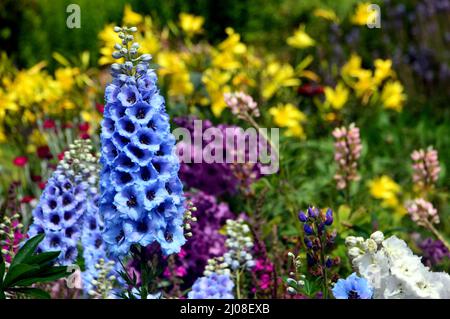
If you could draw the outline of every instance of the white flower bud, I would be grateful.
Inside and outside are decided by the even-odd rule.
[[[345,245],[349,247],[353,247],[357,245],[356,244],[357,242],[355,237],[353,236],[349,236],[347,237],[346,237],[345,241]]]
[[[349,249],[348,252],[349,257],[352,259],[356,258],[361,255],[361,250],[357,247],[353,247]]]
[[[384,239],[384,235],[381,231],[377,231],[373,233],[370,237],[372,239],[379,245],[381,244]]]

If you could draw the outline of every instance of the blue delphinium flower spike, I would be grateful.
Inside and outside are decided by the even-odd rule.
[[[89,192],[86,204],[86,212],[83,218],[83,229],[81,239],[83,250],[83,254],[85,270],[82,274],[83,285],[83,289],[86,294],[92,295],[92,291],[96,291],[99,290],[98,284],[94,286],[94,283],[99,282],[99,278],[103,276],[110,281],[115,281],[110,278],[117,278],[116,275],[120,269],[120,263],[108,257],[106,245],[102,236],[104,228],[104,224],[100,214],[98,204],[99,196],[96,188],[92,187]],[[108,298],[112,297],[113,290],[108,291],[102,291],[101,295]],[[107,273],[101,274],[105,271],[106,267],[99,267],[99,265],[107,265],[111,264]],[[113,282],[111,284],[111,288],[112,290]]]
[[[131,245],[137,244],[143,247],[157,241],[165,254],[177,253],[185,242],[183,227],[184,201],[181,181],[178,177],[179,165],[178,159],[174,152],[175,139],[170,132],[169,118],[166,112],[164,98],[160,95],[156,84],[157,78],[154,70],[149,68],[150,55],[138,56],[136,50],[130,50],[139,46],[134,42],[132,45],[134,28],[116,27],[122,42],[116,46],[115,58],[124,58],[125,62],[112,64],[113,81],[106,87],[105,94],[106,104],[102,123],[101,148],[100,211],[103,215],[105,226],[103,237],[112,255],[117,256],[126,255],[130,250]]]
[[[196,280],[191,290],[188,294],[188,299],[234,299],[234,296],[232,292],[234,287],[234,283],[231,279],[229,274],[221,274],[213,273],[208,276],[201,277]]]
[[[371,299],[373,294],[373,288],[369,284],[367,280],[363,278],[357,276],[355,272],[345,279],[339,279],[332,290],[333,294],[336,299]]]
[[[96,159],[90,152],[91,146],[88,141],[82,140],[77,140],[64,155],[64,159],[59,164],[56,170],[48,181],[41,197],[39,203],[33,212],[33,223],[30,227],[29,234],[29,238],[41,233],[45,233],[45,240],[38,246],[38,251],[61,251],[57,262],[62,265],[72,264],[75,260],[78,254],[77,245],[81,235],[83,214],[85,214],[87,193],[89,190],[89,179],[93,177],[92,171],[95,165]]]

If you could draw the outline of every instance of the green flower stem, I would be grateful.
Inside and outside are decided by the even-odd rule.
[[[427,220],[425,222],[425,227],[431,232],[444,244],[446,248],[450,251],[450,244],[436,228]]]
[[[235,277],[236,277],[236,297],[237,299],[241,299],[240,288],[240,271],[241,270],[237,269]]]

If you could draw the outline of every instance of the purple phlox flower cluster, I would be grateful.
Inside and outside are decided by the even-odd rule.
[[[189,132],[191,136],[191,144],[181,140],[177,145],[177,153],[184,158],[187,151],[189,155],[189,161],[182,161],[180,171],[180,177],[188,188],[195,188],[212,195],[234,194],[241,185],[247,187],[260,177],[260,165],[254,157],[250,162],[250,149],[247,147],[241,149],[236,146],[241,145],[245,145],[246,137],[242,129],[234,126],[221,125],[215,126],[208,120],[199,121],[195,116],[174,118],[174,122],[180,127],[186,128]],[[207,145],[214,147],[214,154],[219,154],[225,160],[210,163],[194,160],[200,156]],[[221,143],[214,140],[214,145],[208,145],[213,140],[204,139],[204,132],[209,129],[218,129],[223,139]],[[259,147],[264,147],[261,137],[258,138]],[[194,143],[196,140],[200,141],[199,146]],[[237,166],[243,166],[243,168],[237,168]],[[234,145],[229,145],[232,141]],[[227,162],[227,158],[232,160]],[[197,129],[196,124],[200,125]],[[253,153],[257,155],[257,151]]]
[[[413,162],[412,166],[413,170],[413,181],[415,185],[419,188],[425,188],[434,186],[439,176],[440,168],[438,157],[438,151],[430,147],[426,150],[421,149],[413,151],[411,155]]]
[[[435,223],[436,224],[440,222],[439,217],[436,207],[435,209],[431,203],[422,198],[419,198],[407,203],[407,210],[411,217],[413,221],[422,226],[426,226],[431,223],[431,224]]]
[[[133,32],[135,28],[119,28],[115,28],[122,40],[122,45],[116,44],[115,56],[126,58],[123,64],[116,63],[112,65],[113,82],[107,85],[105,92],[106,104],[102,123],[101,144],[100,210],[105,224],[104,239],[111,254],[115,256],[123,256],[129,252],[132,245],[137,244],[144,247],[156,242],[160,245],[165,254],[177,253],[185,242],[183,227],[184,201],[182,183],[178,177],[179,161],[174,152],[175,139],[170,132],[169,116],[166,112],[164,99],[160,94],[156,84],[157,78],[154,70],[149,68],[150,55],[137,56],[138,43],[130,44],[135,50],[132,54],[129,42],[133,41]]]
[[[315,207],[309,207],[306,214],[301,210],[298,217],[303,226],[304,234],[304,243],[307,250],[307,263],[309,271],[314,275],[318,276],[322,276],[326,270],[340,262],[339,257],[333,258],[327,256],[327,250],[333,246],[336,236],[336,232],[328,229],[333,224],[333,213],[331,209],[328,209],[324,212]]]
[[[339,167],[334,177],[337,183],[337,189],[343,189],[348,187],[350,182],[359,180],[359,176],[357,170],[357,162],[361,154],[362,147],[359,130],[353,122],[347,129],[346,127],[336,128],[332,133],[336,141],[334,142],[335,150],[334,159]]]
[[[230,108],[232,113],[238,117],[238,118],[245,119],[249,116],[254,117],[260,117],[260,112],[257,104],[250,95],[248,95],[243,92],[234,92],[232,93],[225,93],[224,98],[226,105]]]
[[[213,273],[208,276],[201,277],[197,279],[192,287],[192,290],[188,294],[188,299],[234,299],[233,290],[234,284],[229,274],[219,274]]]
[[[180,274],[190,275],[183,280],[190,282],[202,274],[208,259],[215,257],[222,256],[225,252],[225,243],[226,237],[219,232],[225,223],[227,219],[233,218],[233,214],[230,210],[228,204],[217,201],[215,197],[200,191],[195,193],[189,193],[186,195],[196,209],[192,214],[197,218],[197,222],[192,223],[192,236],[183,247],[183,251],[178,256],[178,262],[182,268],[178,269]]]
[[[427,238],[417,244],[422,251],[422,261],[426,266],[431,267],[439,264],[445,260],[450,258],[450,253],[442,241],[438,240],[434,240],[431,238]]]
[[[269,259],[266,252],[264,243],[257,241],[256,242],[254,250],[254,255],[258,256],[255,260],[255,265],[251,269],[252,275],[254,279],[255,285],[251,290],[254,293],[269,295],[273,287],[274,281],[274,265]]]
[[[95,173],[97,169],[97,158],[91,154],[92,147],[88,140],[77,140],[70,147],[69,151],[65,152],[64,158],[59,164],[56,170],[48,181],[37,206],[33,212],[33,223],[30,227],[28,236],[33,237],[40,233],[45,233],[45,237],[38,248],[38,252],[43,251],[61,251],[57,262],[62,265],[72,264],[75,260],[78,254],[77,245],[81,236],[83,215],[86,211],[87,206],[87,196],[90,186],[89,181],[95,181],[96,177]]]

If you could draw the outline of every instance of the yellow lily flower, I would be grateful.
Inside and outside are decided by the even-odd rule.
[[[305,31],[305,27],[304,25],[300,25],[298,29],[294,32],[294,35],[288,38],[286,42],[287,42],[287,44],[295,48],[303,49],[315,45],[315,40],[308,35]]]
[[[339,19],[333,10],[329,9],[317,8],[319,9],[314,10],[313,14],[317,17],[323,18],[323,19],[337,23],[339,23]]]
[[[129,26],[135,26],[140,24],[143,20],[143,16],[133,11],[131,6],[130,4],[126,4],[124,8],[123,19],[123,21],[124,25]]]
[[[200,16],[195,16],[191,14],[185,13],[180,13],[179,17],[181,29],[190,37],[194,36],[193,35],[201,33],[203,31],[202,28],[204,22],[204,18]]]
[[[288,103],[284,105],[280,104],[275,107],[271,107],[269,110],[269,114],[272,115],[274,122],[277,126],[287,128],[285,135],[288,136],[298,137],[302,139],[306,137],[301,123],[306,121],[306,115],[297,108],[291,103]]]
[[[398,112],[402,110],[404,102],[406,101],[406,94],[404,93],[404,89],[402,85],[399,81],[390,81],[384,85],[381,95],[381,99],[383,103],[385,108],[394,110]]]
[[[339,82],[334,89],[330,87],[325,87],[324,91],[326,100],[326,102],[334,108],[334,109],[339,110],[344,106],[348,99],[349,94],[349,90],[345,87],[343,83]]]
[[[351,22],[356,25],[366,25],[370,23],[373,23],[377,18],[377,11],[371,9],[371,3],[359,3],[356,8],[355,12],[351,18]]]
[[[392,67],[392,60],[389,59],[385,60],[380,59],[376,59],[374,63],[375,67],[375,73],[374,78],[377,85],[382,84],[383,80],[389,77],[393,74]]]
[[[289,64],[282,64],[276,61],[274,61],[269,63],[265,70],[263,72],[262,76],[264,80],[262,87],[262,94],[265,99],[269,99],[274,95],[276,91],[282,87],[296,86],[300,84],[300,80],[295,77],[295,73],[293,67]]]

